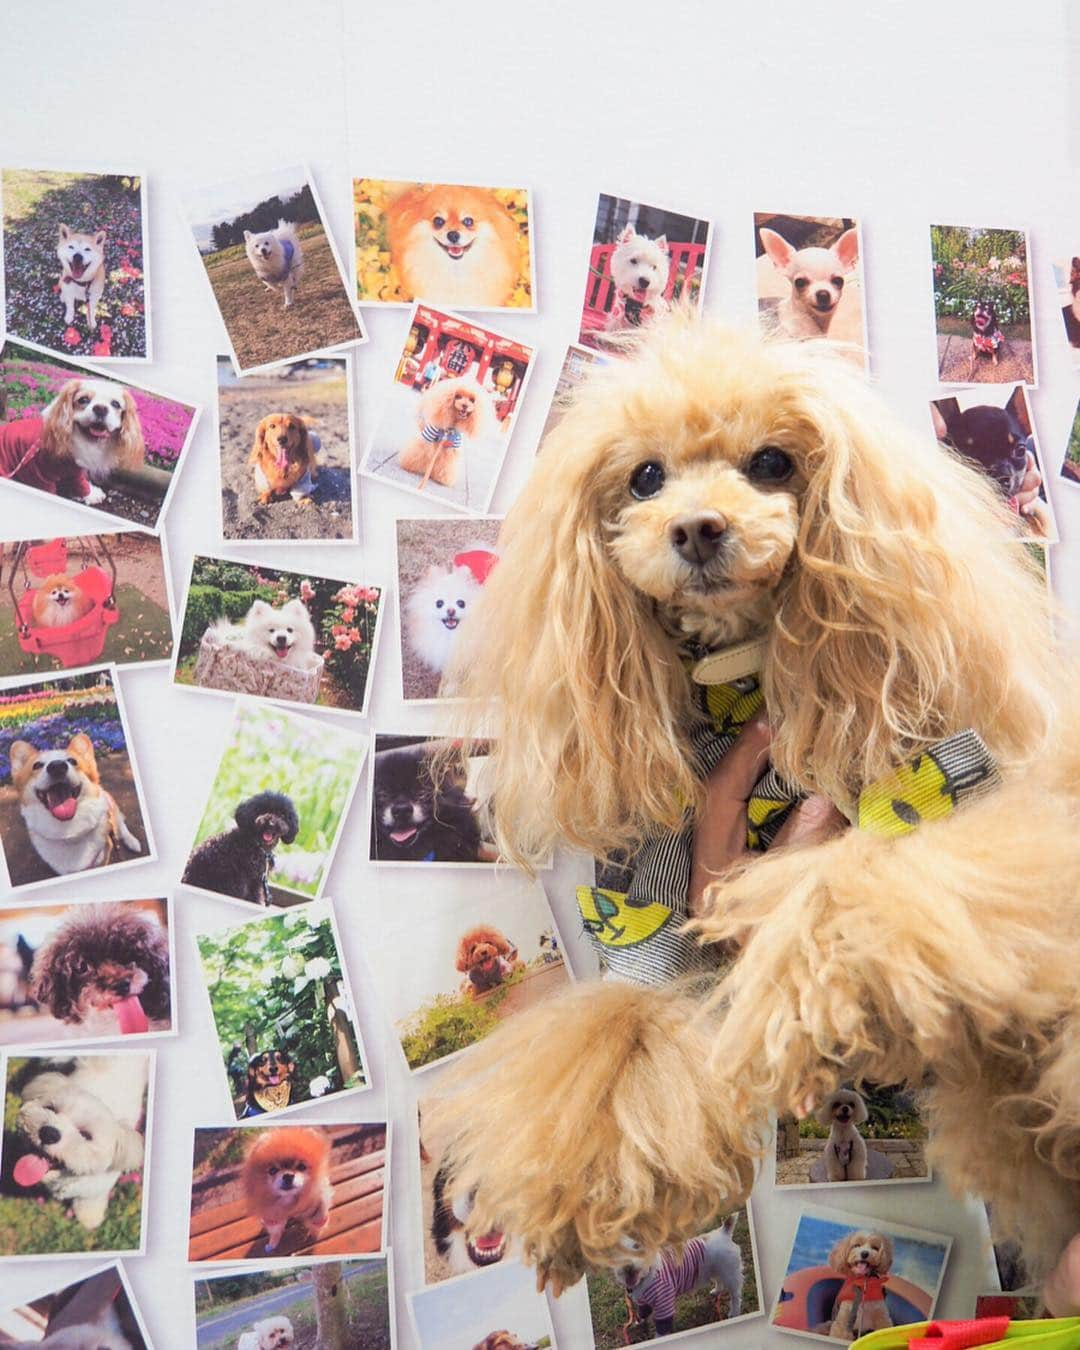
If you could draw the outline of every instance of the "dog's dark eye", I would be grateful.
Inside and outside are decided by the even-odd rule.
[[[76,760],[71,757],[67,757],[67,763],[72,766],[76,766]]]
[[[295,1170],[298,1172],[304,1172],[308,1169],[306,1163],[302,1162],[297,1162]]]
[[[92,1142],[93,1138],[91,1132],[85,1129],[80,1129],[80,1134],[85,1141]]]
[[[36,770],[40,770],[43,766],[43,761],[39,760],[35,760],[32,767]]]
[[[440,215],[436,215],[433,219],[433,224],[435,228],[440,229],[444,226],[446,222],[445,218]]]
[[[444,607],[444,602],[442,599],[438,599],[435,603],[437,609],[440,609]]]
[[[841,290],[844,284],[844,279],[839,276],[834,276],[831,280],[834,288]]]
[[[799,291],[805,290],[809,284],[809,279],[805,277],[797,277],[794,282],[795,289]]]
[[[121,405],[118,400],[112,400],[111,405],[114,409],[119,410]]]
[[[751,457],[746,469],[747,477],[756,482],[775,484],[786,481],[794,471],[794,462],[788,453],[777,447],[767,446],[755,452]]]
[[[76,406],[85,407],[90,401],[88,395],[80,395],[75,399]]]
[[[286,631],[287,633],[292,634],[293,632],[293,628],[288,626],[287,625]]]
[[[467,216],[462,218],[462,223],[465,227],[469,229],[473,228],[474,222],[472,217]]]
[[[466,602],[460,598],[456,603],[458,608],[462,609],[466,607]]]
[[[633,256],[630,260],[631,265],[636,266],[638,263],[638,258]]]
[[[631,494],[639,500],[648,499],[658,494],[664,486],[666,475],[662,464],[657,461],[646,461],[635,468],[631,476],[629,486]]]
[[[270,1176],[276,1176],[278,1171],[277,1165],[272,1165],[268,1168],[268,1172]]]

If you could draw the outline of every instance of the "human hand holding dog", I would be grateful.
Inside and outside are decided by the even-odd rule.
[[[762,711],[745,725],[734,745],[707,778],[705,804],[696,828],[688,899],[689,913],[695,917],[701,912],[704,893],[708,885],[747,854],[747,803],[753,788],[766,770],[772,737],[766,712]],[[830,801],[814,794],[794,807],[775,838],[773,848],[784,845],[808,846],[826,840],[847,826],[845,819]]]

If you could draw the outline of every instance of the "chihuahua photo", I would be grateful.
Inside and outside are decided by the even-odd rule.
[[[844,294],[845,285],[859,262],[859,239],[856,225],[845,229],[827,247],[815,245],[798,248],[777,230],[758,224],[758,235],[764,254],[786,284],[785,293],[775,308],[776,324],[785,335],[794,338],[818,338],[827,336]],[[809,218],[795,218],[800,224],[804,222],[812,228],[803,232],[806,239],[813,239],[821,235],[825,223]],[[771,308],[759,299],[759,309]]]

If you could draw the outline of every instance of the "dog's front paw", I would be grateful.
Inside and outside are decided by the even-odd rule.
[[[84,505],[95,506],[106,500],[106,492],[96,485],[91,484],[85,496],[81,499]]]

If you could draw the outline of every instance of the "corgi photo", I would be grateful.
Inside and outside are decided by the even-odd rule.
[[[758,308],[763,323],[794,339],[831,338],[866,345],[859,267],[860,248],[858,227],[853,221],[756,213],[755,220]]]
[[[31,169],[4,169],[0,171],[3,202],[3,293],[6,312],[0,326],[10,336],[67,357],[84,357],[99,361],[147,361],[151,359],[145,182],[142,174],[80,173]]]
[[[34,591],[31,608],[34,624],[40,627],[65,627],[81,618],[93,608],[94,602],[82,589],[77,580],[66,575],[53,575],[45,579]]]
[[[73,231],[66,224],[60,223],[56,253],[60,263],[59,292],[64,308],[64,323],[71,326],[74,322],[76,302],[85,302],[86,321],[89,329],[92,333],[97,327],[97,307],[104,291],[106,275],[105,262],[106,231],[100,230],[92,234]]]
[[[363,178],[353,180],[356,296],[360,303],[406,304],[418,299],[460,310],[534,309],[532,239],[529,190],[522,188],[497,188]]]
[[[233,367],[237,376],[286,363],[297,362],[368,339],[351,299],[349,288],[311,176],[303,165],[244,173],[228,182],[197,188],[187,195],[187,213],[194,244],[227,334]]]
[[[276,499],[288,496],[295,501],[311,502],[315,493],[318,474],[317,453],[321,447],[320,439],[315,432],[309,430],[303,418],[292,414],[273,413],[263,418],[256,428],[254,444],[248,462],[253,471],[259,504],[264,506]]]
[[[5,694],[10,740],[0,756],[0,838],[12,888],[74,876],[88,871],[153,858],[153,851],[119,697],[109,670],[102,670],[9,687]]]
[[[299,236],[293,223],[280,219],[274,229],[258,233],[244,229],[244,239],[246,256],[256,276],[269,291],[280,291],[285,309],[291,305],[303,270],[303,253]]]
[[[676,305],[699,307],[705,282],[712,231],[710,222],[653,205],[601,193],[598,197],[578,341],[586,347],[618,355],[627,345],[618,338],[650,325]]]

